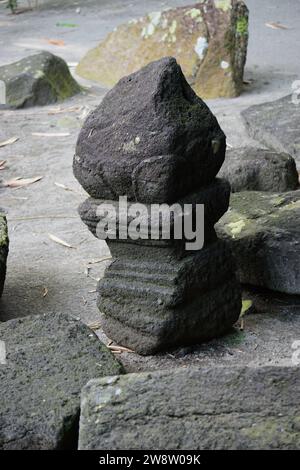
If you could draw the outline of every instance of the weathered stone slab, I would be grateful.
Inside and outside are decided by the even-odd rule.
[[[241,92],[243,84],[243,71],[246,58],[248,35],[248,9],[242,1],[232,0],[207,0],[187,7],[183,7],[150,13],[146,16],[121,25],[112,32],[95,48],[88,52],[77,67],[77,73],[85,78],[97,81],[109,86],[115,85],[120,78],[134,72],[148,63],[166,56],[174,56],[182,67],[183,72],[198,94],[203,98],[229,97],[236,96]]]
[[[230,209],[215,226],[218,236],[229,242],[236,260],[239,278],[241,282],[266,287],[273,290],[293,294],[300,294],[300,190],[285,193],[243,192],[231,194]]]
[[[5,342],[7,356],[5,365],[0,365],[0,449],[56,449],[76,447],[81,389],[90,378],[122,373],[122,367],[91,330],[80,322],[66,315],[59,314],[26,317],[22,319],[11,320],[0,325],[0,339]]]
[[[8,252],[9,241],[8,240],[7,225],[5,216],[1,213],[1,208],[0,210],[0,297],[1,297],[3,290],[5,280],[6,272],[6,263]]]
[[[280,153],[270,150],[251,147],[243,147],[239,148],[227,150],[226,154],[226,158],[220,171],[219,176],[228,180],[231,186],[231,192],[250,191],[265,191],[280,192],[294,190],[299,186],[298,179],[299,177],[294,159],[289,155],[285,153]]]
[[[61,101],[72,96],[77,93],[79,93],[81,89],[72,76],[67,65],[63,59],[48,52],[44,51],[14,63],[6,65],[0,67],[0,80],[4,85],[4,91],[5,99],[1,104],[7,107],[18,108],[28,107],[38,105],[45,105]]]
[[[79,442],[80,450],[145,450],[189,450],[220,449],[229,450],[266,449],[299,449],[300,445],[300,367],[280,367],[240,368],[214,367],[212,368],[185,368],[120,376],[91,380],[82,391]]]
[[[123,78],[105,97],[100,105],[89,116],[83,126],[78,138],[73,167],[75,176],[87,192],[94,198],[117,199],[119,195],[127,195],[128,199],[152,203],[172,202],[201,186],[210,183],[218,172],[225,157],[225,137],[216,119],[207,106],[191,89],[174,58],[165,58],[148,65],[132,75]]]
[[[297,163],[300,164],[300,136],[299,132],[300,124],[300,104],[290,95],[274,101],[252,106],[248,108],[241,113],[250,135],[255,139],[268,147],[277,151],[287,153],[294,157]]]

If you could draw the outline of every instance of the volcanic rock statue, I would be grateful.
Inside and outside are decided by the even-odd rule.
[[[80,216],[94,235],[99,236],[99,226],[108,218],[115,219],[116,232],[106,239],[113,255],[113,261],[98,284],[98,304],[102,317],[102,327],[109,337],[141,354],[151,354],[170,347],[201,342],[225,333],[238,319],[241,306],[240,288],[236,279],[234,264],[226,243],[217,239],[213,226],[228,209],[230,186],[225,180],[215,178],[225,158],[226,139],[216,119],[205,104],[192,90],[174,58],[165,57],[122,79],[105,97],[102,102],[88,117],[79,135],[73,167],[75,176],[90,196],[79,208]],[[170,222],[170,238],[163,237],[163,225],[166,203],[184,210],[189,206],[194,222],[199,203],[204,205],[204,246],[187,250],[186,237],[177,238],[175,226],[178,221],[174,212]],[[139,206],[140,238],[125,236],[133,222],[132,209]],[[153,221],[151,209],[164,203],[162,216]],[[126,200],[128,207],[125,219],[120,202]],[[150,217],[151,235],[144,228]],[[152,237],[152,228],[158,236]],[[108,223],[108,232],[112,226]]]

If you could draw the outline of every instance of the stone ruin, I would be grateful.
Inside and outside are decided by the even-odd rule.
[[[102,102],[88,117],[81,130],[77,143],[73,166],[75,176],[90,196],[79,208],[80,216],[93,234],[97,236],[97,225],[102,220],[98,210],[103,203],[112,205],[118,211],[118,196],[127,196],[129,206],[137,202],[148,205],[167,203],[190,204],[194,213],[197,204],[205,204],[204,224],[205,232],[204,248],[195,251],[187,250],[184,239],[176,241],[173,230],[171,239],[122,239],[122,217],[118,214],[116,239],[106,239],[114,259],[98,286],[98,306],[101,313],[103,329],[109,338],[142,354],[151,354],[167,348],[201,342],[223,334],[238,320],[241,307],[241,294],[231,253],[226,244],[217,237],[213,226],[228,209],[230,190],[228,182],[215,178],[225,158],[226,139],[216,119],[204,102],[191,89],[175,59],[168,57],[151,63],[137,72],[122,79],[105,97]]]
[[[198,95],[206,99],[220,97],[232,97],[240,94],[243,87],[243,75],[247,52],[248,34],[248,10],[244,2],[239,0],[206,0],[187,6],[167,9],[150,13],[145,16],[120,25],[107,35],[106,38],[84,56],[77,67],[76,72],[83,77],[90,80],[97,81],[105,85],[112,86],[122,77],[136,71],[150,62],[165,56],[174,56],[180,65],[186,78]]]

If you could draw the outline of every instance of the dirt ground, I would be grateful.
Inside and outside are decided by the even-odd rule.
[[[109,261],[98,261],[110,253],[105,243],[94,238],[78,218],[77,207],[87,196],[72,175],[72,160],[78,132],[88,112],[99,103],[107,90],[76,77],[87,88],[84,93],[59,105],[15,111],[0,111],[0,142],[15,136],[19,138],[14,144],[0,148],[0,160],[7,160],[6,167],[0,174],[1,180],[42,176],[40,181],[21,189],[0,188],[0,206],[6,210],[9,224],[10,248],[6,286],[0,305],[0,322],[21,316],[57,311],[71,314],[96,328],[99,318],[96,306],[95,286]],[[1,1],[0,6],[0,64],[8,63],[42,49],[48,50],[64,58],[74,72],[74,66],[88,49],[94,46],[117,24],[153,10],[192,3],[191,0],[157,1],[118,0],[113,2],[92,0],[76,1],[40,1],[40,9],[12,16]],[[293,80],[300,79],[299,46],[300,3],[296,0],[285,1],[247,0],[250,11],[250,39],[245,77],[248,82],[240,98],[208,101],[210,107],[216,115],[227,136],[228,143],[235,147],[253,142],[248,136],[240,118],[240,111],[249,105],[272,100],[290,93]],[[129,371],[144,370],[192,364],[213,364],[290,365],[292,360],[292,343],[300,338],[300,298],[253,291],[244,293],[246,298],[253,298],[257,311],[246,316],[243,332],[237,327],[227,336],[201,346],[183,348],[153,357],[143,357],[130,353],[117,355]],[[288,29],[273,29],[266,26],[267,22],[282,22]],[[68,135],[58,137],[34,136],[34,133],[64,133]],[[49,233],[69,243],[71,248],[55,243]],[[64,40],[65,46],[50,45],[48,39]],[[99,328],[96,332],[104,342],[108,340]],[[59,27],[59,22],[77,25],[73,27]]]

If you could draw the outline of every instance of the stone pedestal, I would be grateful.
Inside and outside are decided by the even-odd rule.
[[[142,354],[151,354],[167,348],[201,342],[225,333],[238,319],[241,307],[241,294],[231,253],[225,243],[217,239],[214,226],[228,209],[230,190],[228,182],[216,178],[225,156],[225,137],[212,113],[190,88],[175,60],[171,58],[164,58],[123,79],[108,93],[99,107],[89,116],[80,133],[74,159],[74,174],[92,197],[79,206],[80,216],[94,235],[103,238],[103,232],[99,228],[105,218],[115,216],[115,236],[106,239],[114,259],[98,285],[98,306],[101,313],[103,329],[110,338]],[[151,212],[153,204],[177,205],[186,215],[189,210],[194,224],[197,220],[196,215],[200,204],[204,206],[203,226],[204,244],[191,249],[187,244],[189,238],[184,230],[181,238],[175,235],[176,216],[170,219],[170,236],[165,238],[163,219],[154,220]],[[132,221],[131,211],[136,203],[142,203],[145,211],[140,214],[141,238],[135,239],[124,236]],[[127,195],[128,207],[122,212],[119,197]],[[156,238],[151,236],[150,227],[157,234]],[[103,211],[104,204],[108,211]]]
[[[110,244],[112,254],[115,260],[106,271],[105,276],[98,284],[98,306],[102,316],[102,326],[108,337],[113,338],[117,343],[126,345],[141,354],[151,354],[166,348],[187,344],[199,343],[220,335],[227,331],[237,319],[240,311],[240,291],[237,285],[231,254],[224,243],[218,240],[197,252],[178,259],[172,248],[148,247],[138,247],[128,244]]]

